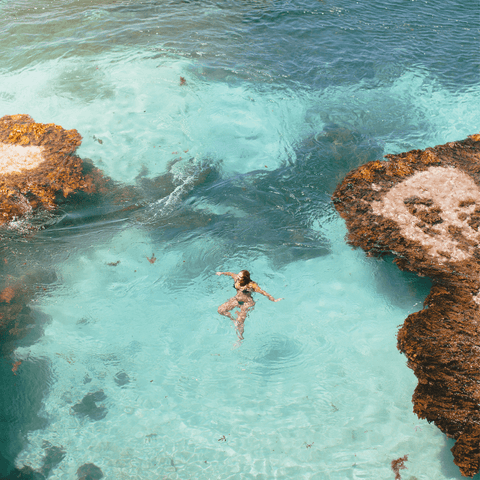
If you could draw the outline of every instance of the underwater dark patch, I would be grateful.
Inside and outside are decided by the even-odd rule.
[[[77,471],[78,480],[98,480],[103,477],[103,473],[99,467],[91,463],[87,463],[79,467]]]
[[[130,383],[130,379],[128,375],[124,372],[119,372],[115,375],[114,379],[115,383],[119,386],[121,387]]]
[[[97,406],[97,403],[106,399],[106,395],[104,393],[102,389],[98,391],[93,393],[86,394],[84,398],[78,403],[72,407],[73,413],[83,416],[87,416],[93,420],[97,421],[103,419],[106,415],[108,411],[105,406]]]

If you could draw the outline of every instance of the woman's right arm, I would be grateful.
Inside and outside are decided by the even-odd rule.
[[[216,275],[223,275],[232,276],[230,277],[235,278],[236,276],[237,275],[231,272],[216,272]]]

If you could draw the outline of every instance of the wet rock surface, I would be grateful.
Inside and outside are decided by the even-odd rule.
[[[472,476],[480,470],[480,249],[480,133],[461,141],[386,157],[387,161],[370,162],[349,173],[335,191],[333,197],[334,206],[347,223],[349,243],[366,251],[368,255],[395,254],[395,263],[402,269],[432,278],[433,285],[422,310],[408,316],[398,334],[398,349],[405,354],[418,380],[418,384],[413,395],[414,411],[418,416],[436,424],[444,433],[457,440],[452,450],[454,461],[464,476]]]
[[[81,135],[75,130],[66,130],[57,125],[36,123],[29,115],[13,115],[0,117],[0,225],[41,208],[48,210],[54,209],[58,203],[73,193],[84,192],[91,194],[102,188],[103,181],[101,172],[73,154],[81,142]]]

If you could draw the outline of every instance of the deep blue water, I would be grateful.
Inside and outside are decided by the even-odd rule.
[[[348,171],[383,155],[459,140],[480,130],[479,2],[475,1],[263,1],[223,2],[45,1],[0,1],[0,116],[26,112],[37,121],[77,129],[84,138],[77,154],[90,159],[131,196],[110,195],[63,204],[55,214],[41,213],[1,229],[2,278],[16,278],[35,291],[22,312],[31,319],[31,334],[1,358],[0,479],[12,469],[28,465],[52,479],[72,479],[80,465],[93,462],[110,479],[267,478],[353,479],[392,478],[391,460],[409,454],[402,479],[460,479],[449,450],[454,444],[434,427],[414,417],[410,398],[417,382],[396,349],[396,333],[407,314],[420,309],[430,282],[398,271],[388,260],[371,259],[345,245],[345,226],[331,205],[330,194]],[[217,314],[217,307],[233,293],[232,285],[214,272],[245,269],[267,291],[286,300],[274,304],[262,297],[245,324],[245,341],[239,347],[230,322]],[[82,414],[82,404],[98,397],[96,414]],[[48,455],[54,445],[66,453],[56,464]],[[12,364],[23,361],[15,376]]]

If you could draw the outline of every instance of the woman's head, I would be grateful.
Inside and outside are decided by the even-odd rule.
[[[238,281],[241,286],[244,286],[251,282],[250,275],[249,271],[246,270],[242,270],[238,275]]]

